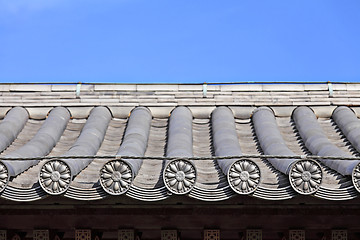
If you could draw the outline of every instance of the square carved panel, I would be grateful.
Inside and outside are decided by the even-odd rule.
[[[262,230],[258,229],[250,229],[246,230],[246,240],[262,240]]]
[[[49,230],[34,230],[33,233],[33,240],[49,240]]]
[[[220,230],[216,230],[208,229],[209,230],[204,230],[204,240],[220,240]]]
[[[91,230],[89,229],[77,229],[79,230],[75,230],[75,240],[91,240]]]
[[[132,229],[122,229],[118,231],[118,240],[134,240],[134,230]]]
[[[347,230],[332,230],[331,233],[331,239],[334,240],[345,240],[349,239],[347,237]]]
[[[15,234],[11,239],[12,240],[21,240],[21,236],[20,238],[19,234]]]
[[[305,240],[305,230],[290,230],[289,233],[289,240]]]
[[[7,240],[7,231],[5,230],[0,230],[0,240]]]
[[[177,240],[177,230],[162,230],[161,233],[161,240]]]

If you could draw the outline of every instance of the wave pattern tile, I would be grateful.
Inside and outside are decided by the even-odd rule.
[[[145,155],[146,148],[147,148],[152,116],[150,110],[144,107],[140,107],[133,110],[129,119],[125,133],[123,141],[116,155],[123,156],[134,156],[141,157]],[[136,176],[142,164],[142,160],[132,159],[130,160],[126,160],[133,170],[135,175]]]
[[[116,155],[122,140],[123,135],[126,125],[126,119],[115,119],[115,118],[110,121],[103,141],[96,155]],[[99,181],[99,174],[100,170],[103,166],[109,159],[94,158],[92,162],[83,170],[75,177],[71,185],[72,187],[83,188],[88,188],[100,186]]]
[[[320,126],[314,113],[310,108],[306,107],[298,107],[293,114],[293,118],[296,124],[296,126],[306,146],[314,155],[324,156],[352,157],[349,153],[345,152],[330,142]],[[343,175],[351,175],[354,168],[360,161],[340,160],[328,160],[324,159],[326,160],[321,160],[325,165],[333,169]]]
[[[320,186],[322,178],[322,173],[321,168],[315,161],[303,160],[298,161],[298,160],[289,158],[287,159],[269,158],[268,161],[279,171],[289,176],[290,182],[294,190],[302,194],[311,194],[317,191]],[[258,140],[264,153],[267,155],[272,155],[293,156],[296,154],[290,150],[285,143],[279,130],[272,110],[266,107],[260,107],[253,113],[253,121]]]
[[[82,159],[68,159],[47,161],[41,168],[39,180],[41,186],[47,193],[57,195],[64,193],[69,187],[73,177],[80,173],[93,159],[89,158]],[[78,156],[95,155],[97,152],[104,138],[106,130],[111,119],[111,113],[106,107],[95,107],[92,111],[78,138],[74,144],[63,156]]]
[[[95,107],[91,112],[89,117],[80,134],[78,138],[74,144],[63,156],[72,156],[91,155],[95,155],[99,149],[104,139],[107,128],[111,119],[111,113],[107,108],[103,107]],[[69,160],[62,160],[69,165],[72,175],[76,175],[82,171],[93,159],[71,159]]]
[[[125,194],[130,197],[138,200],[147,201],[157,201],[165,199],[169,197],[167,188],[164,185],[162,178],[162,174],[164,166],[164,162],[161,160],[144,159],[138,173],[129,189]],[[145,153],[145,156],[154,157],[163,156],[165,151],[166,139],[166,135],[168,123],[168,118],[153,118],[151,121],[151,128],[150,128],[147,146]]]
[[[5,149],[1,154],[0,156],[3,157],[16,150],[22,147],[34,137],[41,127],[45,120],[39,120],[29,119],[26,123],[24,127],[18,135],[16,139],[12,142],[12,144]]]
[[[241,149],[244,154],[251,154],[258,155],[263,153],[257,139],[256,134],[253,128],[253,124],[250,117],[245,119],[235,119],[236,129]],[[252,158],[251,160],[253,161],[260,167],[262,175],[261,181],[259,186],[261,187],[274,189],[281,188],[285,186],[289,186],[288,178],[283,174],[274,168],[267,160],[260,158]]]
[[[138,107],[131,112],[123,139],[123,141],[116,155],[121,156],[126,156],[143,157],[147,147],[151,124],[152,116],[149,109],[142,107]],[[106,192],[112,195],[119,195],[124,193],[129,189],[143,162],[143,159],[124,159],[122,160],[113,160],[106,163],[100,170],[100,181],[101,185]]]
[[[8,112],[3,120],[0,124],[0,153],[4,150],[13,142],[24,127],[29,118],[28,113],[24,108],[18,107],[14,107],[16,108],[13,108]]]
[[[332,116],[337,125],[341,130],[344,135],[345,135],[347,139],[358,152],[360,152],[360,121],[356,116],[355,114],[350,108],[346,107],[337,107],[339,108],[335,109]]]
[[[197,180],[195,184],[196,188],[216,191],[216,189],[221,188],[228,185],[226,178],[221,169],[218,165],[216,160],[200,160],[202,159],[194,161],[197,172]],[[194,156],[201,157],[212,157],[211,134],[211,125],[209,119],[205,119],[195,118],[193,121],[193,152]]]
[[[214,151],[216,156],[224,157],[225,156],[238,156],[242,155],[236,130],[234,118],[232,111],[226,107],[218,107],[213,112],[211,117],[212,125],[212,131]],[[260,169],[253,161],[246,159],[238,160],[240,159],[225,159],[221,160],[216,160],[223,172],[227,177],[230,186],[237,194],[249,194],[255,191],[260,182]]]
[[[87,119],[70,119],[65,130],[56,145],[48,155],[49,156],[60,156],[68,151],[75,142],[79,135]],[[42,166],[47,160],[40,160],[40,162],[22,173],[13,178],[12,181],[8,184],[14,187],[29,188],[36,186],[40,187],[38,183],[38,177]]]
[[[360,151],[360,122],[359,120],[354,113],[354,112],[347,107],[338,107],[333,113],[333,118],[343,133],[354,148],[358,151],[357,156]],[[360,169],[359,162],[354,168],[353,172],[352,173],[352,180],[356,190],[360,192]],[[358,161],[353,161],[356,162]]]
[[[191,111],[185,107],[178,107],[173,110],[169,120],[168,134],[166,154],[166,157],[181,157],[188,158],[193,156],[193,148],[192,125],[192,119],[193,119]],[[196,180],[196,170],[193,161],[183,159],[179,160],[166,161],[166,166],[163,174],[163,178],[165,185],[169,191],[175,194],[185,194],[190,192],[194,185]]]
[[[266,107],[261,107],[255,110],[252,118],[257,137],[257,138],[265,155],[283,155],[292,156],[297,155],[289,149],[286,144],[279,130],[273,113],[271,109]],[[280,159],[272,158],[268,160],[276,169],[285,174],[288,175],[290,170],[291,165],[297,160],[293,159]]]
[[[68,122],[70,118],[70,114],[67,109],[61,107],[57,107],[52,110],[44,123],[36,134],[31,140],[21,147],[5,156],[7,158],[18,158],[35,157],[39,157],[46,156],[53,148],[59,140],[65,129]],[[15,176],[21,173],[30,167],[38,163],[40,160],[24,160],[16,161],[4,160],[2,164],[5,164],[9,170],[9,176]]]
[[[90,143],[82,144],[90,151],[74,150],[73,155],[118,155],[120,159],[110,160],[100,158],[88,159],[71,159],[69,164],[86,161],[74,174],[68,169],[62,167],[65,160],[52,161],[51,168],[56,169],[58,173],[50,174],[47,178],[58,179],[54,192],[45,192],[35,180],[43,166],[41,162],[12,178],[0,194],[2,198],[17,201],[33,201],[45,198],[49,194],[54,195],[63,193],[64,197],[80,200],[97,200],[119,194],[142,201],[161,201],[179,193],[169,191],[163,181],[165,165],[172,162],[149,159],[121,159],[126,155],[142,157],[182,157],[185,164],[188,157],[204,157],[249,154],[259,154],[306,155],[311,153],[329,155],[335,148],[347,156],[351,156],[353,149],[349,146],[349,142],[357,149],[357,117],[348,107],[342,107],[334,111],[333,118],[337,126],[327,117],[317,119],[309,108],[303,114],[296,113],[300,108],[294,111],[293,118],[289,114],[275,117],[271,108],[260,107],[253,115],[240,115],[234,110],[224,107],[217,107],[209,118],[210,111],[199,114],[195,108],[178,107],[173,110],[169,118],[165,115],[153,117],[149,109],[144,107],[135,107],[128,119],[126,114],[121,119],[113,118],[106,107],[93,108],[88,119],[70,119],[55,147],[47,151],[48,156],[63,156],[79,145],[82,134],[88,139],[94,138]],[[222,201],[245,193],[257,198],[269,200],[283,200],[293,198],[299,194],[292,187],[286,174],[292,175],[288,168],[296,167],[297,161],[292,160],[275,163],[270,159],[255,158],[247,159],[240,158],[232,160],[193,160],[188,162],[194,165],[196,181],[186,196],[203,201]],[[339,162],[338,167],[347,162],[342,160],[325,160],[319,163],[323,172],[322,184],[312,196],[329,200],[346,200],[355,198],[359,195],[355,175],[353,177],[354,187],[349,176],[342,176],[339,172],[326,166],[330,162]],[[1,156],[5,156],[22,148],[34,138],[46,124],[56,108],[52,110],[47,120],[27,119],[25,109],[14,108],[4,117],[10,119],[10,113],[18,111],[23,113],[24,127],[18,126],[20,132],[10,145],[3,150]],[[254,177],[249,174],[255,165],[261,172],[261,179],[253,192],[247,191]],[[107,182],[107,186],[100,182],[100,172],[107,167],[107,179],[111,178],[113,182]],[[183,175],[177,170],[170,177],[179,181],[183,179]],[[303,132],[315,128],[315,134],[308,136]],[[176,166],[186,171],[186,166],[179,160]],[[313,152],[313,143],[324,151]],[[234,189],[234,179],[240,180],[237,188]],[[279,152],[283,147],[287,147],[287,151]],[[93,121],[94,115],[98,116],[97,121]],[[247,169],[248,174],[241,174]],[[298,167],[309,167],[304,164]],[[71,179],[63,185],[67,178]],[[344,134],[347,139],[341,139]],[[8,145],[5,139],[3,145]],[[178,185],[174,184],[176,191]]]
[[[140,189],[143,189],[147,191],[151,189],[163,188],[166,189],[163,183],[162,176],[162,172],[164,165],[163,161],[161,160],[144,159],[141,167],[137,175],[134,180],[133,185]],[[151,126],[147,148],[144,156],[154,157],[163,156],[165,151],[166,139],[166,135],[168,122],[168,118],[153,118],[151,122]]]

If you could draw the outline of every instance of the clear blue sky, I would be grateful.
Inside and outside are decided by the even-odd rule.
[[[256,0],[231,0],[227,1],[197,0],[192,1],[182,0],[98,0],[0,0],[0,82],[7,82],[148,82],[161,82],[166,83],[256,81],[360,81],[360,0]]]

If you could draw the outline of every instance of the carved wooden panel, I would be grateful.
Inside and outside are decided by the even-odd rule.
[[[33,240],[49,240],[49,230],[34,230],[33,233]]]
[[[258,229],[250,229],[246,230],[246,240],[262,240],[262,230]]]
[[[134,230],[132,229],[122,229],[118,231],[118,240],[134,240]]]
[[[289,233],[289,240],[305,240],[305,230],[290,230]]]
[[[0,240],[7,240],[7,231],[5,230],[0,230]]]
[[[177,230],[162,230],[161,233],[161,240],[177,240]]]
[[[13,240],[21,240],[21,237],[17,234],[16,234],[10,239]]]
[[[347,237],[347,230],[332,230],[331,235],[332,235],[331,238],[333,240],[345,240],[349,239]]]
[[[89,229],[77,229],[79,230],[75,230],[75,240],[91,240],[91,230]]]
[[[220,240],[220,230],[208,229],[209,230],[204,230],[204,240]]]

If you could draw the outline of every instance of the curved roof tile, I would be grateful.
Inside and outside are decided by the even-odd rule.
[[[302,85],[301,90],[282,89],[276,92],[276,86],[245,89],[237,85],[227,86],[208,85],[208,93],[206,97],[201,95],[202,88],[193,87],[188,89],[181,85],[168,89],[164,86],[158,91],[156,87],[135,89],[122,90],[121,85],[107,87],[94,85],[93,88],[86,88],[80,94],[80,98],[74,98],[65,104],[61,99],[71,95],[69,91],[64,92],[58,87],[55,91],[43,90],[44,100],[34,102],[28,101],[18,104],[8,101],[7,106],[13,107],[0,123],[0,146],[4,146],[1,157],[11,156],[12,152],[22,152],[25,146],[33,146],[20,157],[47,156],[51,157],[91,155],[99,155],[90,159],[64,159],[74,177],[61,196],[81,200],[96,200],[119,194],[143,201],[161,201],[181,192],[173,192],[163,184],[163,174],[167,163],[172,163],[172,157],[181,157],[174,163],[182,171],[186,170],[184,163],[190,159],[196,173],[196,181],[186,196],[204,201],[218,201],[227,199],[244,193],[233,188],[228,178],[228,169],[242,168],[241,172],[230,172],[235,179],[251,179],[252,166],[258,167],[261,177],[258,186],[245,194],[262,199],[277,200],[291,199],[300,193],[293,189],[288,176],[290,169],[297,168],[298,160],[274,158],[263,159],[260,155],[298,155],[339,156],[338,160],[316,160],[322,170],[322,182],[316,192],[310,192],[313,196],[328,200],[344,200],[357,198],[359,186],[355,169],[359,160],[343,160],[342,157],[358,157],[357,127],[359,121],[356,115],[358,108],[340,107],[333,112],[335,105],[349,105],[348,101],[342,102],[337,97],[336,87],[330,100],[324,87]],[[37,181],[39,173],[45,161],[40,159],[17,161],[3,159],[2,164],[33,163],[19,170],[0,174],[0,181],[3,187],[0,196],[15,201],[33,201],[41,199],[51,194],[43,190]],[[108,176],[114,182],[118,181],[120,185],[111,184],[112,191],[102,187],[100,180],[100,172],[107,164],[112,173]],[[136,173],[128,184],[126,189],[121,190],[121,179],[128,179],[121,161],[128,163]],[[54,179],[61,178],[62,169],[57,165],[52,165],[60,173],[48,177]],[[5,129],[13,132],[1,132],[2,126],[9,125],[9,118],[13,124]],[[216,158],[237,155],[238,158],[220,160]],[[121,159],[125,155],[140,157],[137,159]],[[259,156],[248,157],[245,163],[242,155],[250,154]],[[240,190],[250,186],[239,181]],[[68,106],[68,111],[64,108],[53,108],[59,104]],[[102,158],[103,155],[114,155],[112,159]],[[351,95],[354,90],[349,90],[342,92]],[[46,141],[34,141],[41,136]],[[182,179],[181,173],[177,172],[177,179]],[[312,107],[313,111],[307,107],[300,107],[305,104]],[[53,107],[47,119],[42,120]],[[99,100],[96,104],[91,98]],[[253,112],[255,106],[261,107]],[[131,142],[129,136],[135,136]],[[349,176],[354,172],[353,179]],[[179,190],[179,185],[173,185]],[[119,100],[116,104],[114,98]],[[100,105],[109,107],[96,107]]]

